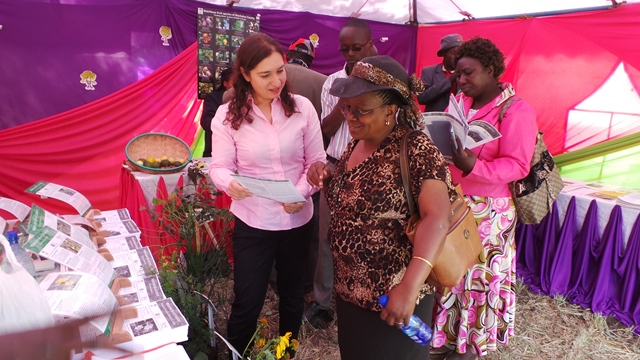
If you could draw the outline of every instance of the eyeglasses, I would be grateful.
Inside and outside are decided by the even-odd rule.
[[[344,46],[339,47],[339,49],[338,50],[343,53],[347,53],[350,51],[354,52],[354,53],[362,51],[368,42],[362,45]]]
[[[340,110],[343,116],[346,118],[350,115],[357,119],[358,121],[363,116],[371,113],[376,109],[377,109],[387,105],[383,104],[377,107],[370,109],[367,110],[353,109],[349,106],[344,104],[340,106]]]

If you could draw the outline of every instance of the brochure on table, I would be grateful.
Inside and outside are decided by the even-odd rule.
[[[107,211],[103,211],[93,217],[93,220],[97,221],[101,223],[123,222],[127,220],[131,220],[130,214],[127,208],[112,210]]]
[[[168,343],[179,343],[188,339],[188,324],[186,320],[171,298],[167,298],[156,302],[146,303],[142,303],[130,306],[137,310],[137,317],[130,319],[125,319],[123,325],[123,330],[131,334],[133,339],[132,341],[118,344],[118,348],[128,351],[137,352],[155,348]],[[121,308],[130,308],[129,306]]]
[[[63,233],[67,236],[83,245],[91,248],[95,250],[97,249],[96,245],[94,244],[88,231],[65,220],[53,214],[34,204],[32,207],[30,221],[29,219],[28,231],[31,235],[37,233],[40,228],[47,227],[54,229]]]
[[[114,254],[112,254],[114,259],[111,263],[112,268],[118,277],[128,278],[149,276],[158,273],[157,267],[150,250],[147,246],[142,248]]]
[[[108,328],[111,316],[118,304],[116,299],[110,288],[102,281],[91,274],[78,272],[65,272],[63,273],[51,273],[41,280],[40,286],[47,300],[56,321],[63,322],[69,319],[78,319],[103,314],[107,314],[89,322],[90,326],[83,326],[81,335],[82,339],[91,342],[98,335],[110,332]]]
[[[129,236],[111,237],[105,240],[107,241],[103,244],[99,245],[99,249],[103,248],[108,250],[110,254],[115,254],[128,251],[143,248],[138,237],[134,235]]]
[[[31,209],[30,207],[18,201],[4,197],[0,197],[0,209],[8,212],[15,216],[16,219],[20,221],[24,221],[28,216]]]
[[[29,239],[23,244],[24,248],[68,267],[73,270],[82,272],[92,274],[109,286],[115,277],[115,273],[111,264],[93,248],[84,245],[72,239],[64,233],[46,226],[43,226],[33,233],[30,233]]]
[[[77,191],[73,189],[64,186],[43,181],[39,181],[27,189],[26,192],[35,194],[45,198],[54,198],[67,203],[77,210],[80,215],[86,215],[91,208],[92,208],[90,203],[86,197]]]
[[[104,237],[107,241],[112,238],[117,237],[134,235],[132,236],[140,237],[141,232],[133,220],[127,220],[123,221],[108,222],[102,223],[101,231],[108,231],[108,235]]]
[[[155,302],[166,298],[161,286],[160,281],[157,275],[131,279],[131,286],[122,288],[118,292],[118,296],[123,300],[124,304],[120,303],[122,306],[126,305],[130,305],[147,302]]]

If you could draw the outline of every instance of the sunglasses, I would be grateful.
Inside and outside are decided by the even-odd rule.
[[[376,109],[377,109],[387,105],[383,104],[377,107],[368,110],[352,109],[350,106],[342,104],[339,108],[343,116],[346,118],[350,115],[354,117],[355,119],[359,120],[363,116],[371,113]]]
[[[355,53],[362,51],[368,42],[362,45],[344,46],[339,47],[339,49],[338,50],[343,53],[347,53],[350,51],[354,52]]]

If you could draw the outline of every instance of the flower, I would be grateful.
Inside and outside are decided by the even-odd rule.
[[[292,333],[288,332],[284,335],[271,339],[267,339],[267,331],[268,323],[266,319],[262,318],[258,323],[258,325],[254,335],[255,342],[252,359],[258,360],[269,359],[286,360],[290,359],[291,353],[298,349],[299,343],[296,339],[291,339]]]
[[[291,332],[287,332],[284,336],[280,336],[278,344],[276,344],[276,358],[280,360],[283,356],[286,350],[289,346],[289,338],[290,338],[292,334]]]

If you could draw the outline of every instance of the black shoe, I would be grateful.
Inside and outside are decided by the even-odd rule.
[[[331,309],[321,309],[317,303],[313,302],[311,306],[307,310],[304,315],[305,319],[315,328],[326,329],[334,320],[334,316]]]

